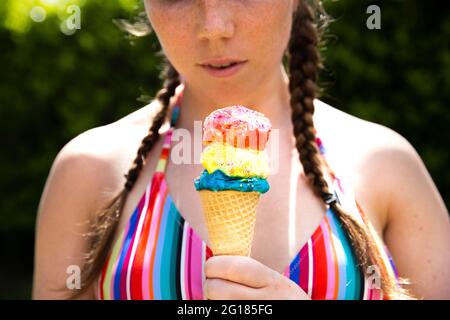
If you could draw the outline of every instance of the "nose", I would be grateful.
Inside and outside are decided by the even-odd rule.
[[[228,38],[232,36],[234,32],[234,28],[233,15],[229,7],[227,9],[227,1],[219,0],[204,0],[200,1],[199,10],[199,25],[198,38],[201,40],[217,40],[223,38]]]

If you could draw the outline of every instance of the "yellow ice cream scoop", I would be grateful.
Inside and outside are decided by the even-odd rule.
[[[219,169],[229,176],[247,177],[256,177],[267,178],[269,174],[268,156],[265,152],[252,149],[247,149],[237,148],[233,146],[220,143],[211,143],[205,147],[201,155],[201,163],[210,174]]]

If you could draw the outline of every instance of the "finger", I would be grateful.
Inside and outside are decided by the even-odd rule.
[[[259,299],[260,295],[260,289],[248,287],[244,285],[230,281],[222,279],[216,278],[210,278],[205,280],[204,287],[204,298],[211,300],[250,300]]]
[[[242,284],[249,287],[260,288],[270,285],[276,276],[276,272],[253,258],[242,256],[227,256],[213,256],[208,259],[205,264],[205,274],[207,278],[219,278]]]

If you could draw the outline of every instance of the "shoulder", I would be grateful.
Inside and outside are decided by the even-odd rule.
[[[104,198],[106,199],[119,190],[123,182],[123,175],[131,164],[142,139],[148,131],[149,124],[158,107],[154,101],[148,105],[112,123],[90,129],[76,136],[64,145],[55,158],[48,178],[50,182],[56,183],[58,187],[70,184],[77,190],[77,194],[83,197],[87,204],[98,206],[100,199],[96,190],[106,190],[107,194]]]
[[[390,218],[388,214],[394,203],[401,197],[406,185],[410,188],[420,188],[418,181],[425,178],[428,174],[422,160],[413,146],[407,139],[397,132],[383,125],[362,119],[341,111],[321,101],[317,101],[320,122],[318,132],[322,134],[326,148],[333,160],[333,164],[338,172],[350,183],[357,199],[372,220],[376,228],[380,231],[385,228]]]
[[[422,161],[412,144],[402,135],[390,128],[380,124],[362,119],[337,109],[323,102],[318,101],[319,118],[318,131],[327,143],[326,147],[335,158],[347,161],[341,161],[339,165],[354,169],[358,166],[365,166],[369,165],[377,167],[381,165],[385,168],[401,164],[417,165]]]
[[[365,120],[340,110],[320,100],[316,100],[315,105],[318,113],[319,127],[319,132],[323,132],[329,138],[335,135],[336,139],[332,142],[337,143],[343,139],[348,139],[347,143],[338,144],[342,147],[348,146],[352,143],[357,143],[354,147],[358,148],[362,151],[366,151],[373,150],[375,147],[382,150],[394,147],[398,148],[409,153],[414,152],[414,149],[407,139],[392,129],[377,123]]]
[[[48,207],[53,207],[53,203],[59,203],[64,206],[78,207],[75,214],[84,216],[79,218],[88,218],[88,212],[94,212],[100,205],[100,200],[98,196],[98,191],[114,185],[113,177],[114,167],[114,147],[111,146],[111,132],[113,128],[108,126],[93,128],[78,135],[65,144],[55,157],[48,176],[41,202],[41,212],[49,212]],[[66,210],[67,215],[72,210]],[[87,214],[80,214],[83,212]]]
[[[151,103],[142,108],[135,111],[112,123],[92,128],[79,134],[64,145],[58,154],[55,160],[58,164],[69,162],[72,164],[74,162],[81,166],[107,166],[118,153],[125,154],[124,145],[129,145],[130,143],[139,144],[141,140],[134,141],[137,137],[142,138],[143,134],[147,133],[152,119],[158,110],[159,105],[154,99]]]

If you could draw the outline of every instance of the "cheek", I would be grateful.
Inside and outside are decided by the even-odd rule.
[[[160,6],[155,5],[147,7],[147,13],[153,29],[164,52],[164,53],[173,64],[176,69],[180,70],[185,63],[189,63],[188,58],[193,56],[192,47],[195,43],[194,34],[191,24],[192,19],[188,18],[192,13],[182,7],[172,6],[174,7]]]
[[[246,22],[241,22],[246,34],[245,39],[251,39],[250,42],[255,44],[254,50],[260,53],[257,54],[253,53],[253,58],[270,59],[275,62],[279,62],[288,43],[290,35],[292,22],[290,1],[276,0],[276,4],[255,6],[253,13],[249,16],[244,18]],[[268,2],[274,3],[273,0]]]

